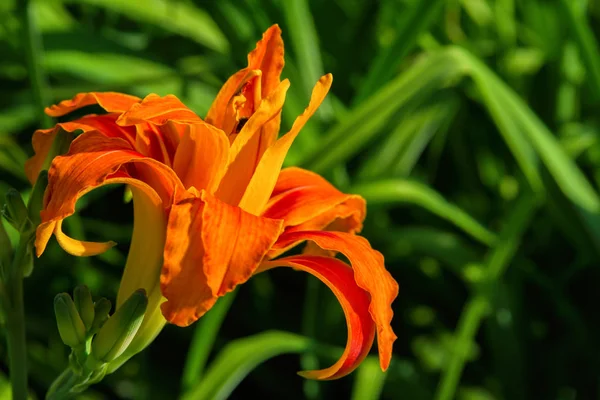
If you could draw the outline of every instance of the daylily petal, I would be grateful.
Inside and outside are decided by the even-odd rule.
[[[281,35],[281,29],[275,24],[265,31],[262,38],[257,44],[256,48],[248,55],[248,67],[251,69],[260,69],[262,72],[262,98],[268,96],[279,84],[280,80],[280,76],[284,66],[284,44]]]
[[[72,142],[68,155],[56,157],[49,171],[49,182],[45,195],[45,207],[40,213],[42,222],[37,229],[36,244],[36,250],[38,257],[43,252],[51,235],[55,230],[58,222],[74,213],[77,200],[86,193],[101,185],[113,183],[124,183],[136,186],[142,186],[141,180],[148,183],[161,197],[165,204],[169,204],[175,186],[182,187],[181,183],[172,170],[157,161],[144,156],[132,150],[130,144],[120,138],[109,138],[96,131],[92,131],[81,135]],[[129,169],[127,173],[116,172],[126,165]]]
[[[262,70],[260,90],[261,89],[260,97],[264,98],[270,95],[280,83],[280,75],[284,65],[284,48],[280,29],[277,25],[273,25],[264,33],[262,39],[257,43],[256,47],[248,56],[248,67],[241,70],[230,77],[219,92],[211,106],[206,117],[206,121],[218,128],[222,129],[228,134],[231,132],[224,128],[232,125],[231,119],[236,117],[233,107],[233,101],[236,96],[241,93],[245,84],[254,76],[252,70]],[[271,123],[279,125],[279,116]]]
[[[299,168],[291,167],[282,170],[279,176],[271,197],[262,215],[269,218],[284,219],[284,227],[294,227],[294,230],[318,230],[325,229],[337,219],[348,219],[348,227],[344,231],[355,233],[361,230],[366,211],[366,203],[363,198],[357,195],[345,194],[338,190],[321,176],[313,172]]]
[[[170,121],[161,127],[147,123],[142,123],[135,126],[136,134],[135,149],[140,153],[161,162],[170,167],[173,165],[174,158],[179,144],[182,128],[177,127],[175,123]]]
[[[275,185],[285,157],[292,143],[302,128],[318,108],[328,92],[332,83],[332,75],[328,74],[320,78],[315,86],[308,106],[302,114],[296,118],[290,131],[279,139],[270,147],[265,152],[261,159],[239,204],[241,208],[253,214],[260,214],[264,209]]]
[[[57,105],[53,105],[45,109],[46,114],[53,117],[57,117],[62,116],[83,107],[96,104],[103,108],[106,112],[123,112],[129,109],[133,104],[138,103],[141,99],[135,96],[114,92],[92,92],[88,93],[79,93],[71,99],[62,101]]]
[[[119,114],[108,114],[104,115],[89,115],[71,122],[59,123],[54,128],[36,130],[33,136],[32,143],[35,155],[25,162],[25,171],[28,178],[33,185],[45,163],[48,155],[51,150],[53,142],[57,134],[62,130],[69,132],[73,132],[79,130],[85,132],[93,130],[97,130],[105,135],[109,137],[120,137],[133,144],[135,143],[135,130],[127,127],[120,127],[114,124]]]
[[[381,368],[386,371],[391,359],[393,342],[397,339],[390,325],[393,314],[391,305],[398,293],[398,286],[396,282],[385,268],[383,256],[371,247],[367,240],[359,236],[340,232],[300,231],[282,234],[273,248],[287,248],[302,241],[308,240],[313,242],[323,249],[340,252],[346,256],[352,265],[354,272],[354,278],[358,286],[367,291],[372,296],[369,311],[377,327],[377,337]]]
[[[338,259],[327,257],[305,255],[289,257],[262,263],[259,272],[279,266],[287,266],[310,273],[326,284],[334,293],[341,305],[345,315],[348,329],[348,338],[344,352],[338,361],[329,368],[319,370],[298,372],[301,376],[312,379],[327,380],[336,379],[344,376],[355,370],[368,354],[373,342],[375,333],[375,325],[369,313],[370,298],[368,293],[358,286],[354,280],[354,274],[350,267]]]
[[[221,183],[217,192],[217,196],[228,204],[237,205],[245,192],[247,186],[251,179],[260,158],[259,151],[262,134],[265,128],[265,124],[281,112],[289,85],[289,80],[284,80],[274,92],[268,97],[262,101],[259,108],[244,126],[236,138],[231,147],[225,176]]]
[[[169,121],[184,123],[193,123],[203,121],[197,115],[186,106],[174,95],[169,95],[162,97],[155,94],[150,94],[144,98],[141,102],[133,105],[116,121],[118,125],[126,126],[143,123],[150,123],[158,125],[162,125]]]
[[[163,295],[169,300],[161,305],[164,317],[170,322],[182,326],[187,326],[199,318],[212,307],[218,297],[222,296],[250,278],[269,249],[277,239],[281,229],[281,221],[258,217],[247,213],[237,207],[228,205],[202,190],[199,198],[194,196],[181,200],[172,206],[169,216],[161,284]]]
[[[184,132],[176,152],[173,167],[174,171],[180,178],[186,188],[194,187],[198,190],[205,189],[210,193],[214,193],[224,174],[228,157],[229,147],[229,142],[224,132],[205,123],[189,125],[182,125],[183,131]]]

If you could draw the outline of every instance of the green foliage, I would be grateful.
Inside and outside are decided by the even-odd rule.
[[[0,1],[0,198],[14,186],[36,211],[41,205],[45,175],[32,192],[23,169],[34,130],[52,125],[42,113],[43,107],[85,91],[120,91],[143,96],[149,93],[172,94],[203,116],[226,77],[245,65],[245,56],[269,25],[280,24],[286,45],[285,75],[292,83],[283,117],[284,130],[307,103],[312,85],[325,71],[334,73],[332,93],[295,142],[286,161],[323,174],[343,191],[361,194],[369,201],[364,234],[385,256],[387,267],[401,285],[392,326],[398,335],[393,362],[385,374],[379,370],[375,350],[354,374],[335,382],[307,384],[293,373],[303,366],[322,367],[334,362],[346,340],[344,316],[333,296],[303,275],[288,271],[256,276],[234,295],[224,298],[193,328],[167,327],[149,348],[89,391],[92,398],[199,399],[261,397],[299,399],[557,399],[598,397],[597,378],[600,327],[596,322],[595,286],[600,280],[600,140],[600,56],[598,44],[600,9],[596,3],[582,0],[330,0],[153,0],[149,1],[87,0]],[[39,399],[69,362],[51,311],[53,296],[83,283],[107,298],[114,298],[128,249],[132,214],[121,188],[107,187],[81,199],[78,214],[64,221],[65,231],[80,239],[118,241],[120,245],[99,257],[76,259],[59,250],[53,240],[25,284],[28,338],[30,386]],[[94,320],[89,297],[85,299],[85,326],[97,331],[108,316],[110,302],[96,299]],[[6,223],[0,229],[0,260],[5,271],[19,237]],[[10,215],[22,221],[39,221],[39,215],[28,213],[23,201],[11,204]],[[0,341],[0,357],[8,365],[5,340]],[[9,391],[1,376],[0,397]]]

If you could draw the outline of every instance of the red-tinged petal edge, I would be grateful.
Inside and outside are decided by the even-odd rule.
[[[396,337],[391,327],[393,312],[391,305],[398,293],[398,285],[385,268],[382,254],[371,248],[369,242],[362,237],[347,233],[328,231],[298,231],[296,232],[287,232],[281,235],[273,247],[275,249],[288,248],[303,241],[312,241],[322,249],[339,252],[346,256],[352,265],[355,280],[357,285],[368,292],[371,296],[369,311],[377,327],[377,337],[381,368],[385,371],[388,367],[391,360],[393,343]]]
[[[304,255],[288,257],[263,263],[258,271],[263,271],[280,266],[287,266],[310,273],[327,285],[333,292],[340,303],[346,318],[348,330],[348,337],[345,349],[339,360],[329,368],[318,370],[298,372],[305,378],[321,380],[333,380],[344,376],[355,370],[368,354],[373,342],[375,333],[375,324],[369,312],[370,295],[359,287],[354,280],[354,275],[352,269],[340,260],[328,257]]]

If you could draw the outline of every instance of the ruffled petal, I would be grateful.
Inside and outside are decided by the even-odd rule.
[[[280,75],[284,65],[284,47],[280,28],[276,25],[272,25],[263,35],[262,39],[257,43],[256,47],[248,56],[248,67],[239,71],[229,78],[220,91],[211,106],[206,117],[207,122],[223,130],[228,134],[231,133],[228,128],[235,125],[236,113],[234,109],[234,99],[244,91],[244,86],[256,75],[252,70],[261,70],[261,78],[259,100],[268,96],[278,87],[280,80]],[[269,123],[278,127],[273,131],[278,132],[280,115],[276,117]],[[270,139],[274,142],[276,135]],[[250,97],[246,93],[246,98]],[[269,129],[270,133],[274,129]]]
[[[237,207],[228,205],[202,190],[200,197],[193,196],[179,201],[172,206],[169,216],[161,282],[162,294],[169,300],[161,305],[163,314],[169,322],[182,326],[187,326],[199,318],[210,309],[218,297],[222,296],[250,278],[269,249],[277,239],[281,229],[281,221],[258,217],[247,213]]]
[[[320,79],[315,86],[308,106],[302,114],[297,117],[290,131],[279,139],[270,147],[265,152],[260,160],[244,194],[239,204],[241,208],[253,214],[259,215],[264,209],[269,199],[274,188],[285,157],[294,140],[302,128],[318,108],[324,99],[330,88],[332,83],[332,74],[327,74]]]
[[[391,360],[393,343],[396,337],[391,327],[393,312],[391,305],[398,293],[398,285],[385,268],[383,256],[377,251],[372,249],[368,241],[362,237],[351,234],[339,232],[299,231],[282,234],[273,247],[278,248],[288,248],[292,245],[308,240],[313,242],[323,249],[340,252],[347,257],[352,265],[355,280],[357,285],[368,292],[371,296],[369,311],[377,327],[377,337],[381,369],[386,370]]]
[[[133,145],[135,142],[135,129],[127,127],[120,127],[114,124],[119,114],[108,114],[104,115],[89,115],[71,122],[59,123],[55,127],[47,129],[42,129],[35,131],[32,140],[32,144],[35,155],[25,162],[25,171],[27,176],[31,183],[34,183],[40,171],[44,168],[44,163],[51,161],[46,159],[51,149],[55,138],[61,130],[68,132],[73,132],[79,130],[86,132],[93,130],[97,130],[108,137],[119,137],[124,139]]]
[[[354,233],[359,232],[366,214],[366,203],[363,198],[357,195],[345,194],[338,190],[321,176],[313,172],[299,168],[291,167],[282,170],[279,176],[271,197],[262,215],[269,218],[284,219],[284,227],[290,227],[294,230],[320,230],[325,229],[337,220],[346,220],[346,227],[343,231]],[[342,229],[333,229],[338,231]]]
[[[222,178],[225,172],[229,149],[229,142],[224,132],[205,123],[189,125],[183,125],[184,132],[181,138],[181,142],[176,151],[173,169],[180,178],[186,188],[194,187],[198,190],[206,189],[209,193],[214,193]]]
[[[46,114],[53,117],[59,117],[83,107],[96,104],[103,108],[106,112],[124,112],[130,108],[133,104],[138,103],[141,99],[135,96],[114,92],[91,92],[89,93],[79,93],[71,99],[62,101],[57,105],[53,105],[45,109]]]
[[[279,266],[287,266],[310,273],[327,285],[334,293],[341,305],[345,315],[348,329],[348,335],[346,347],[341,357],[335,364],[328,368],[319,370],[298,372],[302,376],[310,379],[327,380],[336,379],[344,376],[356,369],[371,349],[375,333],[375,324],[369,313],[370,298],[368,293],[356,284],[352,268],[336,258],[304,255],[288,257],[268,262],[264,262],[259,269],[259,272]]]
[[[38,256],[42,254],[52,233],[56,232],[57,224],[60,230],[60,221],[74,213],[77,200],[88,192],[101,185],[113,183],[123,183],[144,188],[150,186],[161,198],[165,205],[170,204],[175,186],[182,187],[181,183],[173,171],[164,165],[132,150],[131,145],[121,138],[109,138],[95,130],[83,134],[73,141],[68,155],[56,157],[49,171],[49,183],[45,193],[45,207],[40,213],[42,222],[37,229],[36,240],[36,252]],[[72,240],[66,240],[60,231],[59,236],[68,250],[85,252],[83,248],[90,246],[80,242],[80,250],[74,250]]]
[[[284,80],[272,94],[261,102],[259,109],[250,118],[244,126],[232,144],[227,165],[227,171],[217,191],[217,196],[228,204],[237,205],[242,197],[259,161],[259,151],[261,144],[262,136],[265,129],[265,124],[281,113],[290,81]]]
[[[203,121],[197,115],[186,106],[174,95],[169,95],[162,97],[155,94],[150,94],[144,98],[141,102],[133,105],[117,120],[117,124],[123,126],[133,125],[143,123],[150,123],[158,125],[162,125],[170,121],[181,123],[194,123]]]

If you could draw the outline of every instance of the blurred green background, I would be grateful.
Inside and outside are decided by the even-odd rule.
[[[167,327],[148,349],[80,397],[88,399],[241,399],[251,397],[297,399],[457,399],[461,400],[524,399],[591,399],[600,397],[600,320],[598,316],[600,269],[600,143],[599,139],[600,61],[598,42],[599,2],[580,0],[2,0],[0,10],[0,194],[12,187],[29,192],[22,165],[31,154],[31,132],[54,122],[42,115],[43,107],[83,91],[119,91],[139,95],[173,93],[203,117],[225,78],[245,65],[247,53],[272,23],[281,25],[286,45],[285,75],[292,81],[282,120],[285,129],[307,104],[311,88],[321,74],[332,71],[335,83],[324,105],[295,142],[286,162],[320,172],[343,191],[362,194],[369,203],[364,235],[385,255],[387,267],[400,284],[393,326],[398,335],[392,365],[386,374],[379,372],[376,350],[354,374],[337,381],[319,383],[300,379],[294,371],[332,364],[345,342],[346,328],[341,310],[332,294],[313,278],[287,269],[257,276],[190,328]],[[73,258],[53,242],[25,283],[31,389],[39,399],[67,363],[68,350],[61,342],[53,319],[52,298],[85,282],[96,296],[105,296],[114,301],[131,234],[132,213],[121,186],[93,192],[79,202],[80,213],[66,221],[66,230],[77,238],[115,240],[119,246],[96,258]],[[8,396],[5,340],[0,341],[1,396]]]

